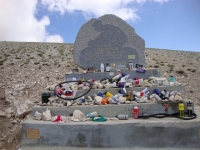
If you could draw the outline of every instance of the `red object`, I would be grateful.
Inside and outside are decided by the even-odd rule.
[[[61,116],[57,116],[57,118],[52,122],[57,122],[61,121]]]
[[[139,114],[139,110],[137,106],[135,106],[133,111],[134,117],[134,119],[138,119]]]
[[[145,93],[144,92],[140,92],[140,96],[144,96]]]
[[[66,91],[64,95],[67,96],[72,96],[73,92],[71,91]]]
[[[136,80],[134,81],[137,86],[139,84],[139,80]]]
[[[57,89],[56,92],[58,95],[62,95],[63,92],[62,89]]]

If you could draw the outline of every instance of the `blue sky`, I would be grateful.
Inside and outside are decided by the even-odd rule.
[[[81,26],[92,18],[97,18],[105,14],[115,14],[124,20],[134,28],[137,34],[143,38],[146,44],[145,47],[150,48],[155,48],[190,51],[196,51],[200,52],[200,0],[30,0],[0,0],[1,5],[0,6],[0,41],[9,41],[55,42],[74,43],[77,34]]]

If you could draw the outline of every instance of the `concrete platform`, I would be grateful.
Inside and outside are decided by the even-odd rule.
[[[182,120],[170,117],[161,119],[152,118],[148,119],[134,119],[113,121],[111,120],[104,122],[93,122],[89,121],[85,122],[78,122],[56,123],[49,121],[38,121],[31,119],[31,118],[22,123],[22,146],[48,146],[73,147],[77,147],[98,148],[96,147],[105,148],[166,148],[170,147],[177,148],[200,148],[200,120],[199,115],[197,119],[189,120]],[[32,139],[27,137],[27,130],[32,129],[38,130],[39,134],[39,139]]]

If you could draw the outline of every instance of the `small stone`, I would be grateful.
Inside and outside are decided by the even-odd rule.
[[[34,119],[37,120],[41,120],[42,118],[42,113],[41,113],[37,111],[36,111],[34,115]]]
[[[103,98],[104,97],[97,96],[94,98],[96,102],[101,103],[101,102]]]
[[[124,97],[120,96],[119,99],[120,103],[125,103],[126,99],[126,97]]]
[[[125,104],[130,104],[132,102],[128,101],[125,101]]]
[[[0,110],[0,117],[6,117],[6,113],[4,111]]]
[[[5,105],[10,105],[11,104],[11,100],[5,100]]]
[[[62,104],[58,104],[58,108],[59,107],[65,106]]]
[[[45,121],[50,121],[51,119],[51,113],[49,109],[47,108],[45,112],[42,113],[42,119]]]
[[[58,97],[54,96],[50,97],[47,99],[52,102],[53,102],[59,99]]]
[[[98,81],[93,82],[94,85],[98,85],[96,86],[101,89],[102,87],[103,89],[103,84],[102,84]]]
[[[73,113],[73,115],[71,119],[73,121],[86,121],[86,117],[84,113],[83,113],[79,110],[75,110]]]
[[[10,119],[12,115],[10,114],[6,114],[6,118]]]
[[[13,124],[17,124],[18,123],[17,120],[13,120],[12,123]]]
[[[169,100],[172,100],[170,101],[174,100],[174,95],[171,95],[169,98]]]
[[[58,104],[56,103],[52,103],[53,106],[58,106]]]
[[[67,101],[67,106],[71,106],[73,104],[69,101]]]
[[[175,95],[174,100],[179,101],[183,100],[182,99],[182,97],[178,95]]]

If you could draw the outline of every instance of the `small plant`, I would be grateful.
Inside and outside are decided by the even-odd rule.
[[[11,66],[15,65],[13,64],[15,63],[10,63]]]
[[[44,54],[41,53],[37,54],[38,56],[43,57],[43,55]]]
[[[154,68],[159,68],[159,65],[155,65]]]
[[[191,69],[189,68],[186,70],[191,71]]]
[[[170,67],[170,72],[173,71],[174,67],[174,65],[168,64],[168,67]]]
[[[37,65],[40,63],[38,62],[33,63],[36,65]]]
[[[191,93],[195,93],[193,91],[189,91]]]
[[[195,68],[194,70],[190,71],[192,72],[196,72]]]
[[[177,71],[176,72],[176,73],[181,74],[185,73],[184,72],[183,70],[179,70]]]
[[[187,67],[184,65],[182,65],[182,67]]]

